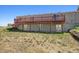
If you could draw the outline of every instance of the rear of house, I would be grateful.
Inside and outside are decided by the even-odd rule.
[[[79,12],[77,11],[73,11],[75,12],[69,12],[61,13],[51,14],[53,13],[49,14],[46,14],[34,15],[21,16],[17,16],[14,20],[14,26],[18,29],[24,31],[29,31],[42,32],[67,32],[68,30],[73,28],[74,26],[79,25]]]
[[[19,30],[26,31],[34,31],[37,32],[35,31],[40,32],[53,32],[60,31],[61,33],[62,29],[63,28],[60,28],[63,24],[65,22],[64,15],[62,14],[42,14],[40,15],[36,15],[24,16],[20,16],[16,17],[15,22],[14,20],[15,28],[16,26]]]

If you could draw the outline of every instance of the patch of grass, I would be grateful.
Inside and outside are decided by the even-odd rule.
[[[74,29],[71,30],[75,31],[79,32],[79,26],[75,26]]]

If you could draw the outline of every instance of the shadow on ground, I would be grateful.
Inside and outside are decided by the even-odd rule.
[[[73,38],[77,41],[79,42],[79,38],[72,33],[70,33]]]

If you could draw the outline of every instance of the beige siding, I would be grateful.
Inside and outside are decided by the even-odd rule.
[[[55,24],[51,24],[51,32],[56,32],[56,25]]]
[[[23,29],[22,26],[22,25],[20,25],[17,27],[20,31],[21,30]]]
[[[30,31],[30,24],[25,24],[24,27],[24,31]]]
[[[31,31],[40,31],[40,24],[31,24]]]
[[[54,24],[30,24],[32,25],[28,24],[25,24],[22,28],[22,25],[18,26],[19,31],[20,30],[29,31],[33,31],[46,32],[56,32],[56,25]]]
[[[41,24],[40,31],[43,32],[50,32],[51,28],[50,30],[50,24]]]

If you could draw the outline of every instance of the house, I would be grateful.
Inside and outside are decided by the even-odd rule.
[[[79,11],[77,10],[78,11],[68,12],[58,13],[52,14],[54,13],[45,14],[33,15],[21,16],[17,16],[14,20],[14,24],[15,28],[16,28],[23,31],[29,31],[42,32],[66,32],[74,27],[74,26],[79,25]]]

